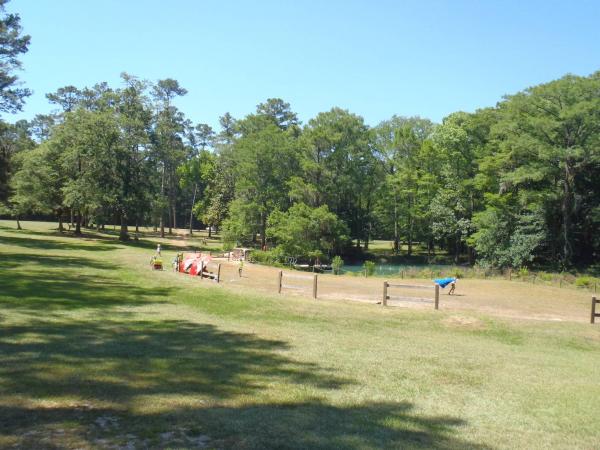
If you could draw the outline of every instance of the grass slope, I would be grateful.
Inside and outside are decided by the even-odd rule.
[[[107,235],[93,234],[83,239],[55,233],[49,224],[24,223],[26,230],[16,231],[9,221],[0,224],[0,447],[39,448],[374,448],[594,448],[600,441],[600,383],[600,327],[579,323],[552,323],[492,318],[482,314],[383,309],[370,305],[254,294],[240,295],[210,283],[169,272],[150,272],[147,265],[156,241],[149,238],[127,246]],[[168,253],[178,242],[164,240]]]

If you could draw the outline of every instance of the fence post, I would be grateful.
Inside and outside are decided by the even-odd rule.
[[[316,299],[317,299],[317,274],[314,275],[313,284],[313,298]]]
[[[280,269],[278,276],[278,291],[279,295],[281,293],[282,285],[282,279],[283,273]]]
[[[388,297],[387,293],[388,287],[388,283],[389,282],[385,281],[383,283],[383,293],[382,306],[387,306],[387,301]]]
[[[512,281],[512,268],[509,268],[508,272],[509,276],[509,281]]]
[[[590,323],[593,324],[595,323],[596,311],[596,306],[597,300],[595,296],[593,298],[592,296],[591,315],[591,319]]]
[[[439,285],[436,284],[435,287],[435,301],[434,306],[435,310],[438,310],[439,308]]]
[[[200,280],[202,280],[204,275],[204,261],[200,261],[200,270],[199,274],[200,276]]]
[[[219,283],[220,279],[221,265],[219,262],[217,270],[217,275],[216,282]]]

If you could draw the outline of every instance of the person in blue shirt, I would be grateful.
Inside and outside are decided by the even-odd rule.
[[[458,279],[454,277],[451,277],[447,278],[435,279],[434,282],[442,288],[444,288],[449,285],[450,285],[450,289],[448,293],[448,295],[452,295],[454,294],[457,280]]]

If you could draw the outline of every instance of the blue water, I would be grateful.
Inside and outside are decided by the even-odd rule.
[[[381,263],[376,265],[374,275],[377,276],[400,276],[402,271],[420,272],[424,270],[429,271],[435,271],[434,276],[437,276],[437,272],[449,273],[456,269],[456,266],[450,265],[415,265],[397,264]],[[349,264],[343,266],[342,271],[344,273],[360,273],[364,271],[363,264]]]

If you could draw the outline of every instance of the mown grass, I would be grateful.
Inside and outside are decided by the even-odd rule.
[[[146,267],[157,238],[146,235],[139,243],[120,244],[111,236],[92,233],[83,239],[55,233],[47,224],[24,223],[26,229],[18,233],[10,222],[0,222],[0,447],[43,448],[290,448],[594,448],[600,441],[600,383],[600,328],[585,324],[501,320],[479,314],[383,309],[370,305],[247,294],[241,296],[219,286],[169,272],[152,272]],[[175,253],[175,243],[166,240],[165,260]]]

